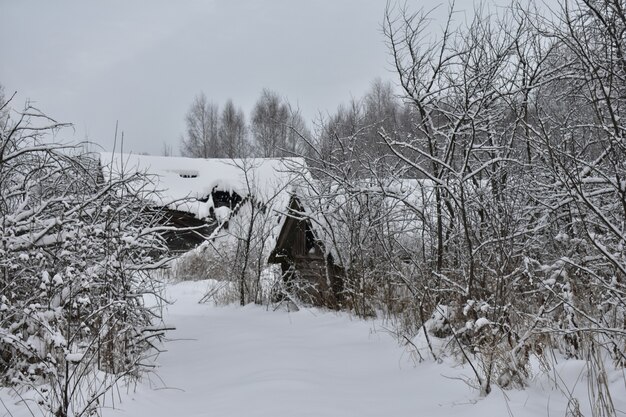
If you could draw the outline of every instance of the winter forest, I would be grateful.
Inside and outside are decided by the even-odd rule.
[[[101,150],[62,140],[71,127],[32,103],[18,103],[9,84],[0,91],[0,416],[170,415],[167,408],[149,408],[162,395],[176,395],[170,405],[184,416],[196,401],[206,415],[339,415],[621,416],[626,414],[626,8],[624,0],[564,0],[550,5],[515,1],[503,7],[476,6],[470,19],[461,18],[454,4],[444,5],[448,18],[441,22],[412,2],[391,2],[381,10],[380,30],[392,71],[387,79],[372,80],[369,90],[307,121],[297,105],[265,85],[248,115],[236,105],[237,97],[220,104],[200,90],[183,116],[186,130],[164,145],[160,156],[124,154],[119,148],[125,135],[116,128],[117,149]],[[174,387],[177,378],[210,386],[223,397],[212,402],[194,390]],[[261,362],[245,365],[255,354],[276,378],[265,396],[265,379],[250,371]],[[298,348],[317,369],[299,373]],[[349,376],[341,362],[361,360]],[[369,395],[368,378],[381,384]],[[403,376],[390,376],[401,360]],[[376,350],[376,356],[367,356],[364,345]],[[332,386],[333,374],[346,385]],[[221,367],[231,357],[238,366]],[[291,327],[272,328],[284,319]],[[247,409],[243,397],[259,407]],[[276,345],[260,345],[265,337]]]

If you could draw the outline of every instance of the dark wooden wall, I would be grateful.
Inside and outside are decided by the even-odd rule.
[[[343,278],[342,270],[334,264],[332,256],[326,255],[322,243],[317,240],[314,233],[309,220],[301,215],[304,211],[297,198],[292,198],[290,205],[290,211],[295,214],[286,218],[278,237],[276,246],[272,252],[268,261],[270,263],[280,263],[284,278],[288,286],[292,287],[302,299],[316,305],[322,305],[333,308],[340,308]]]

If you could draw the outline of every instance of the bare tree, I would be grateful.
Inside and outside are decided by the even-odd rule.
[[[275,157],[282,153],[281,149],[285,144],[288,129],[287,124],[289,116],[288,108],[284,105],[282,99],[274,92],[264,89],[253,110],[251,123],[251,127],[257,149],[257,153],[263,157]]]
[[[395,137],[401,137],[408,133],[405,118],[407,114],[403,105],[391,82],[384,82],[380,79],[376,79],[372,83],[370,88],[362,99],[364,136],[362,140],[362,144],[364,151],[380,155],[389,151],[381,139],[378,132],[383,131],[388,135]]]
[[[231,293],[226,295],[227,301],[236,301],[240,304],[270,302],[275,289],[273,285],[268,286],[269,277],[275,269],[270,267],[267,263],[271,248],[270,243],[277,233],[277,219],[285,213],[285,197],[293,179],[289,176],[277,176],[271,183],[264,183],[258,176],[259,172],[267,168],[261,165],[268,162],[259,159],[245,158],[229,162],[240,172],[240,182],[235,186],[241,198],[233,208],[218,207],[217,226],[212,233],[209,240],[192,253],[182,258],[179,268],[193,267],[200,256],[205,270],[210,268],[220,272],[210,274],[213,278],[220,279],[230,284]],[[203,297],[202,301],[207,301],[218,294],[212,291]],[[274,284],[280,284],[279,276],[274,276],[275,280]],[[285,165],[284,170],[290,169],[291,165]],[[266,279],[265,283],[261,282],[263,274]]]
[[[202,158],[221,157],[223,154],[220,147],[219,134],[219,124],[218,105],[208,101],[205,93],[200,93],[194,100],[185,118],[186,126],[186,134],[181,137],[181,154],[184,156]]]
[[[544,172],[550,183],[542,181],[536,185],[556,215],[551,225],[560,239],[552,243],[562,255],[557,259],[534,254],[543,265],[562,265],[554,274],[556,279],[546,290],[552,295],[555,305],[566,304],[554,318],[554,328],[567,328],[574,333],[562,338],[567,355],[588,359],[594,349],[607,347],[617,364],[626,364],[623,348],[626,343],[625,321],[621,314],[626,304],[623,291],[626,272],[623,244],[626,234],[623,224],[626,217],[626,196],[624,186],[626,179],[626,165],[623,121],[626,73],[624,63],[626,16],[622,2],[609,0],[595,1],[581,0],[568,2],[559,15],[558,23],[550,23],[550,34],[559,44],[559,56],[554,61],[561,70],[559,78],[552,81],[551,86],[538,94],[542,106],[537,112],[544,124],[533,127],[531,134],[537,146],[543,150]]]
[[[221,114],[220,121],[219,133],[221,153],[226,157],[231,158],[239,158],[247,156],[249,153],[248,144],[246,139],[247,131],[244,114],[242,110],[235,107],[232,100],[228,100],[224,106]]]
[[[161,151],[161,155],[164,156],[168,156],[168,157],[173,155],[172,146],[166,142],[163,142]]]
[[[527,25],[525,19],[498,18],[478,9],[469,25],[452,29],[452,9],[439,37],[432,40],[428,14],[410,12],[402,7],[396,14],[388,10],[384,29],[405,97],[414,109],[415,119],[413,133],[402,138],[381,130],[380,135],[393,154],[428,179],[434,193],[434,208],[425,219],[424,236],[432,240],[434,250],[425,253],[429,267],[414,285],[420,300],[430,300],[430,311],[437,309],[439,304],[464,306],[462,311],[475,321],[481,316],[490,323],[501,323],[491,329],[497,338],[486,338],[478,331],[466,331],[465,317],[447,308],[449,329],[465,359],[475,360],[474,372],[483,395],[488,394],[495,378],[508,383],[523,384],[526,363],[520,349],[503,362],[498,362],[505,347],[502,341],[516,338],[518,329],[511,328],[508,306],[514,305],[522,310],[528,307],[517,303],[516,294],[523,270],[520,266],[529,242],[530,226],[522,221],[531,199],[522,185],[530,179],[531,172],[522,169],[517,138],[526,132],[523,128],[529,119],[528,110],[517,111],[519,105],[528,106],[529,91],[537,85],[529,75],[538,59],[545,59],[545,55],[531,61],[531,52],[542,53],[541,49],[521,51],[520,47],[537,26]],[[464,322],[454,324],[454,315]],[[475,309],[479,305],[487,305],[491,308]],[[478,350],[485,353],[474,356],[472,352]],[[445,287],[446,296],[437,295]]]
[[[364,157],[369,157],[370,162],[378,161],[374,164],[354,165],[352,169],[361,171],[360,175],[365,177],[372,176],[371,170],[386,170],[390,168],[397,171],[397,159],[391,156],[388,148],[378,133],[384,131],[388,137],[403,138],[410,133],[411,109],[402,102],[391,83],[376,79],[372,84],[370,89],[361,99],[353,98],[346,104],[340,105],[336,111],[320,121],[316,137],[312,138],[312,146],[320,150],[323,158],[330,161],[342,154],[343,143],[350,143],[356,152]],[[315,158],[315,152],[309,152],[308,156]]]
[[[263,157],[293,156],[302,150],[303,144],[300,139],[303,134],[307,135],[305,123],[298,110],[293,108],[287,101],[271,90],[264,89],[252,112],[251,129],[255,143],[257,155]]]

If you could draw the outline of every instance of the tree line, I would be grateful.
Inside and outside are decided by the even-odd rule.
[[[180,151],[183,156],[204,158],[279,157],[306,155],[311,156],[320,151],[326,159],[333,156],[333,139],[336,135],[347,136],[359,134],[358,152],[376,154],[385,153],[378,136],[379,129],[401,136],[410,133],[411,108],[400,99],[392,82],[375,79],[363,97],[352,98],[346,103],[340,104],[334,112],[323,113],[312,122],[314,129],[310,129],[299,110],[277,93],[264,88],[247,119],[242,109],[235,106],[232,100],[228,100],[221,109],[218,104],[210,101],[205,94],[201,93],[195,97],[185,117],[186,132],[180,137]],[[172,154],[168,149],[164,154]]]
[[[180,140],[180,151],[183,156],[205,158],[238,158],[256,156],[268,158],[275,157],[292,156],[302,151],[299,135],[306,133],[306,124],[298,109],[294,108],[287,99],[268,89],[264,89],[254,107],[248,124],[243,111],[235,106],[232,100],[228,100],[220,111],[218,104],[211,102],[203,92],[196,96],[185,117],[186,131]]]

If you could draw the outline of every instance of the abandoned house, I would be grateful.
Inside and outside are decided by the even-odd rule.
[[[137,190],[158,209],[165,209],[166,215],[163,225],[173,227],[163,235],[171,251],[181,254],[185,253],[220,261],[240,253],[242,242],[254,240],[255,259],[260,259],[259,268],[268,269],[278,264],[284,280],[294,287],[304,300],[333,307],[341,306],[346,268],[350,268],[350,256],[343,252],[350,246],[340,240],[345,234],[346,223],[342,217],[342,210],[346,210],[345,193],[332,183],[326,191],[315,190],[317,182],[311,178],[303,158],[249,159],[209,159],[102,153],[101,160],[105,177],[143,173],[146,181],[137,184]],[[419,180],[404,181],[395,185],[399,197],[382,197],[378,187],[363,183],[356,200],[364,200],[357,218],[369,227],[375,224],[367,216],[384,221],[387,232],[410,237],[406,232],[413,227],[416,220],[408,218],[397,209],[408,199],[416,204],[427,199],[416,194],[428,190]],[[372,216],[372,207],[377,207],[378,212]],[[225,275],[222,279],[233,279]]]
[[[202,243],[214,237],[218,230],[228,229],[229,223],[246,201],[252,200],[262,205],[264,201],[271,199],[286,206],[288,199],[288,187],[298,168],[304,166],[304,162],[297,158],[221,159],[210,159],[140,155],[117,153],[100,153],[100,161],[106,178],[132,175],[136,173],[142,173],[149,183],[137,183],[137,190],[149,201],[153,202],[155,208],[164,209],[166,214],[163,224],[181,230],[171,230],[162,234],[172,252],[183,253],[193,249]]]
[[[290,199],[287,213],[273,248],[268,259],[268,263],[280,264],[282,273],[286,280],[302,287],[296,289],[300,297],[317,305],[325,305],[331,307],[338,307],[341,303],[343,269],[334,263],[333,255],[325,249],[325,245],[315,231],[310,217],[311,213],[307,213],[299,198],[294,194]]]

